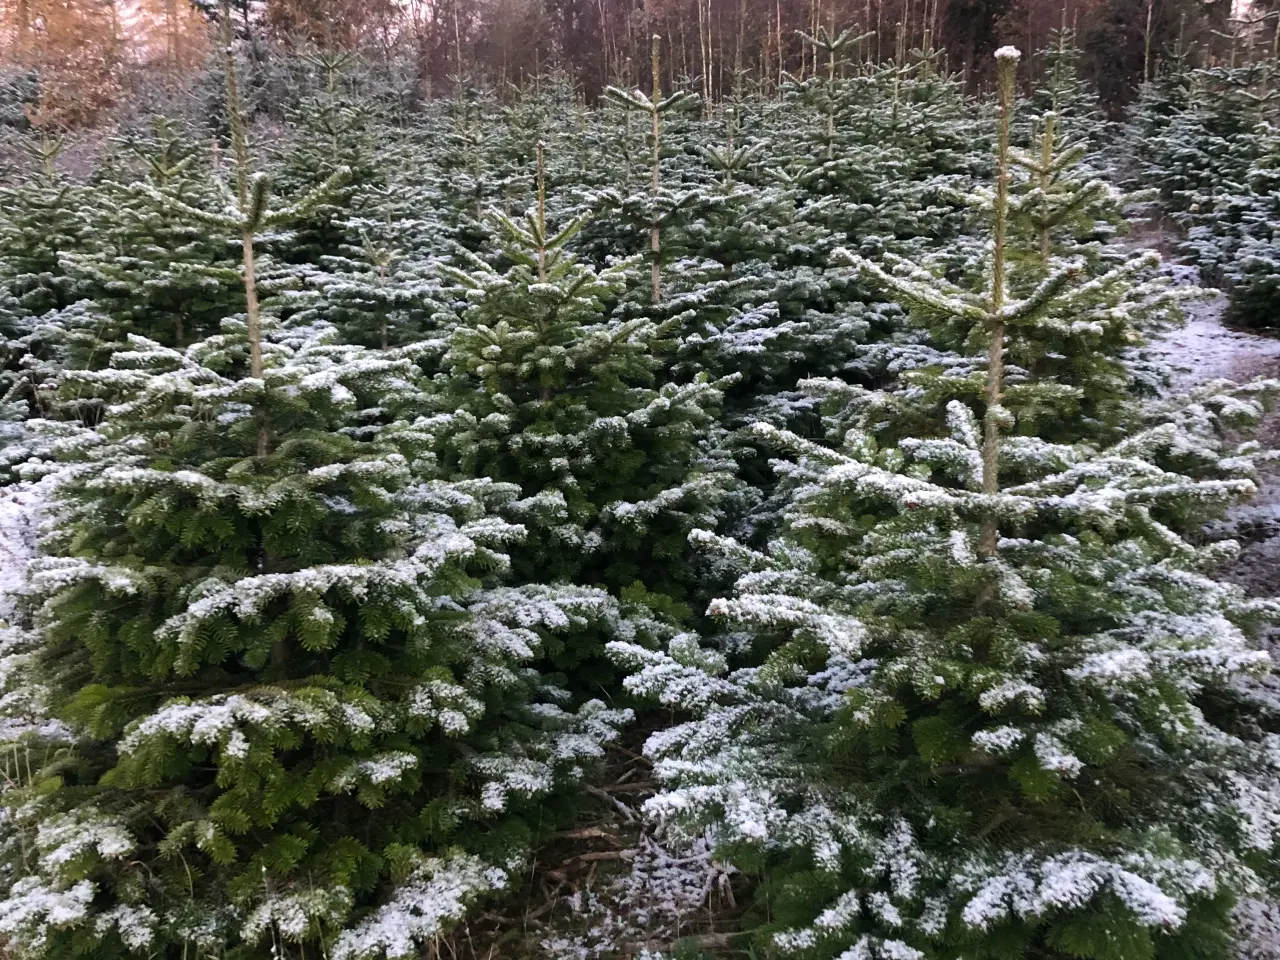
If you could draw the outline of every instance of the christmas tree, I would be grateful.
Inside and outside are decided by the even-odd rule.
[[[507,271],[472,256],[466,269],[449,271],[468,303],[454,325],[439,381],[438,414],[420,424],[436,438],[438,467],[444,477],[486,477],[519,485],[525,499],[513,506],[532,534],[512,555],[514,573],[522,582],[579,582],[621,589],[637,582],[682,600],[693,580],[685,541],[692,527],[714,524],[728,485],[723,465],[711,458],[704,442],[714,423],[724,384],[699,374],[690,384],[655,387],[654,378],[665,330],[646,318],[614,320],[608,310],[625,289],[634,264],[623,262],[599,272],[578,261],[566,248],[581,224],[574,220],[552,235],[541,201],[521,223],[499,213],[493,217]]]
[[[999,50],[1002,107],[987,296],[973,301],[923,273],[897,280],[866,261],[854,262],[911,304],[971,319],[988,349],[981,396],[945,403],[942,432],[882,446],[867,429],[847,431],[838,450],[761,425],[761,437],[796,458],[805,478],[785,516],[786,530],[765,552],[702,531],[694,538],[742,575],[734,592],[709,608],[729,629],[720,650],[683,635],[660,653],[621,643],[611,649],[635,670],[628,686],[694,717],[651,738],[647,749],[665,786],[648,809],[686,832],[712,825],[726,858],[761,875],[758,923],[766,949],[784,956],[1131,958],[1207,952],[1226,943],[1232,898],[1265,887],[1276,822],[1272,738],[1251,728],[1232,679],[1268,668],[1248,636],[1273,608],[1212,577],[1231,545],[1198,546],[1184,534],[1254,488],[1249,460],[1224,437],[1261,415],[1257,398],[1205,390],[1186,411],[1106,447],[1010,435],[1020,422],[1004,374],[1005,351],[1036,316],[1090,302],[1097,288],[1063,263],[1029,294],[1016,295],[1016,264],[1007,258],[1010,163],[1008,141],[1016,50]],[[1217,452],[1214,464],[1197,478],[1175,468],[1180,448]],[[865,426],[885,416],[867,397]]]

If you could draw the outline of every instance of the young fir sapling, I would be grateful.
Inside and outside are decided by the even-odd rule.
[[[734,592],[709,608],[729,628],[717,649],[684,634],[662,652],[617,642],[610,649],[633,670],[627,686],[691,717],[647,742],[662,789],[647,809],[687,837],[711,828],[727,861],[759,875],[759,945],[770,954],[808,958],[1040,957],[1129,960],[1224,948],[1233,898],[1274,884],[1272,857],[1280,828],[1277,738],[1249,722],[1255,708],[1234,681],[1270,665],[1250,635],[1278,609],[1211,575],[1235,545],[1199,545],[1186,534],[1252,489],[1254,447],[1232,443],[1225,427],[1255,424],[1262,410],[1255,390],[1206,389],[1179,412],[1107,447],[1020,435],[1003,357],[1038,319],[1124,296],[1124,268],[1101,287],[1067,260],[1023,293],[1009,247],[1009,129],[1017,51],[998,50],[1001,105],[991,256],[984,292],[972,296],[919,269],[892,273],[850,254],[852,266],[916,310],[967,318],[985,352],[982,391],[935,408],[934,432],[882,446],[870,430],[889,413],[872,392],[830,380],[809,387],[864,411],[836,449],[760,424],[759,438],[790,454],[801,479],[778,536],[763,552],[702,530],[693,539],[740,576]],[[1214,462],[1203,480],[1173,467],[1191,448]]]

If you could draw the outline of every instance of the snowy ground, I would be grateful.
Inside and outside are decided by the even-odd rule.
[[[1162,339],[1153,352],[1170,362],[1177,370],[1174,382],[1175,389],[1185,389],[1207,380],[1223,378],[1241,382],[1257,376],[1273,376],[1280,372],[1280,337],[1271,337],[1226,327],[1222,321],[1227,299],[1220,292],[1210,298],[1187,305],[1188,322],[1182,329],[1172,332]],[[1196,268],[1172,263],[1168,271],[1189,283],[1195,282]]]
[[[1166,335],[1153,350],[1177,369],[1172,388],[1179,392],[1214,378],[1241,382],[1257,377],[1280,377],[1280,338],[1229,328],[1222,321],[1227,299],[1220,293],[1211,298],[1189,304],[1187,326]],[[1280,596],[1280,469],[1274,469],[1264,476],[1263,485],[1253,500],[1232,510],[1225,533],[1243,544],[1243,550],[1228,576],[1255,595]],[[1280,906],[1247,899],[1238,908],[1239,936],[1237,951],[1240,960],[1280,960]],[[1280,411],[1275,411],[1264,424],[1261,439],[1269,446],[1280,446]],[[1180,282],[1197,283],[1197,268],[1171,263],[1166,267]],[[1268,692],[1280,699],[1280,674],[1267,684]],[[1273,653],[1280,662],[1280,643],[1273,642]]]
[[[1152,352],[1174,366],[1173,391],[1182,392],[1215,378],[1243,382],[1260,377],[1280,377],[1280,337],[1228,327],[1222,322],[1227,298],[1216,291],[1213,296],[1187,305],[1188,321],[1184,327],[1167,334],[1154,345]],[[1231,511],[1231,534],[1247,545],[1231,577],[1259,595],[1280,595],[1280,468],[1274,468],[1263,477],[1263,485],[1253,500]],[[1276,410],[1263,423],[1260,439],[1268,447],[1280,447],[1280,410]],[[1168,263],[1165,269],[1180,282],[1195,284],[1199,274],[1194,266]]]
[[[21,586],[29,558],[34,554],[38,522],[37,516],[41,497],[35,490],[25,485],[0,489],[0,621],[6,620],[12,612],[11,592]]]

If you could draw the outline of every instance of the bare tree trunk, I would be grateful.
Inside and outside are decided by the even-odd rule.
[[[881,59],[881,38],[883,7],[883,0],[876,0],[875,50],[875,60],[878,64]]]
[[[166,41],[166,59],[169,76],[169,82],[173,83],[177,76],[179,71],[177,14],[176,9],[176,0],[165,0],[164,8]]]
[[[735,93],[741,93],[738,89],[739,80],[743,75],[743,64],[746,21],[745,0],[739,0],[736,14],[737,22],[736,41],[734,62],[735,82],[734,80]]]
[[[1147,5],[1144,35],[1144,53],[1143,80],[1144,84],[1150,82],[1151,78],[1151,41],[1154,0],[1148,0]]]
[[[776,35],[778,47],[778,83],[779,89],[782,85],[785,71],[782,32],[782,23],[781,0],[775,0],[777,34]]]
[[[817,33],[817,0],[810,0],[809,13],[809,21],[807,25],[807,29],[810,35],[816,37]],[[812,47],[812,63],[808,70],[808,75],[812,76],[816,76],[818,71],[818,50],[816,45],[808,44],[807,47]],[[805,67],[802,59],[802,76],[805,75]]]
[[[706,9],[704,5],[705,0],[697,0],[699,50],[700,54],[700,70],[704,101],[704,111],[708,109],[711,97],[710,84],[708,27],[706,21]]]
[[[713,60],[715,67],[715,75],[716,85],[722,98],[726,89],[724,73],[727,58],[724,46],[725,39],[724,22],[724,8],[722,4],[717,11],[714,22],[715,26],[713,37],[718,35],[719,41],[714,47],[715,53]]]
[[[605,0],[597,0],[597,7],[600,20],[600,25],[604,63],[604,77],[607,83],[611,80],[610,67],[610,54],[608,25]]]
[[[707,76],[706,85],[708,101],[714,96],[716,71],[718,64],[718,59],[714,45],[715,37],[713,12],[710,0],[707,0],[706,22],[707,26],[707,57],[706,64]]]
[[[24,54],[28,46],[30,30],[30,0],[17,0],[16,13],[16,46],[19,53]]]
[[[683,74],[687,77],[691,75],[691,67],[687,42],[687,28],[686,19],[683,12],[679,15],[680,35],[680,44],[681,54],[680,61]],[[675,57],[673,51],[673,56],[670,58],[674,66]]]
[[[461,38],[459,16],[459,6],[460,0],[454,0],[453,5],[454,37],[455,43],[455,60],[457,73],[460,79],[463,71],[462,62],[462,53]]]

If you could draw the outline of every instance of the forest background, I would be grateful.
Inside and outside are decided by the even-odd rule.
[[[462,72],[499,85],[518,84],[550,67],[568,71],[591,101],[609,84],[635,87],[647,71],[649,37],[660,34],[673,54],[664,62],[667,83],[717,98],[741,84],[774,85],[785,75],[802,78],[820,69],[816,49],[804,43],[797,30],[815,35],[820,27],[857,27],[866,56],[878,61],[900,48],[941,47],[950,70],[960,71],[973,93],[990,87],[993,50],[1008,42],[1032,51],[1046,45],[1051,30],[1066,23],[1077,28],[1082,74],[1112,111],[1120,110],[1175,49],[1192,49],[1200,66],[1228,65],[1276,42],[1276,4],[1268,0],[878,0],[237,0],[238,15],[260,44],[260,54],[303,47],[365,51],[404,69],[424,99]],[[146,110],[157,94],[201,69],[209,44],[207,17],[189,0],[2,0],[0,8],[0,96],[16,124],[31,122],[19,108],[23,78],[40,76],[43,123],[66,128],[98,125],[124,106]],[[1034,86],[1037,66],[1032,64],[1021,80]]]

